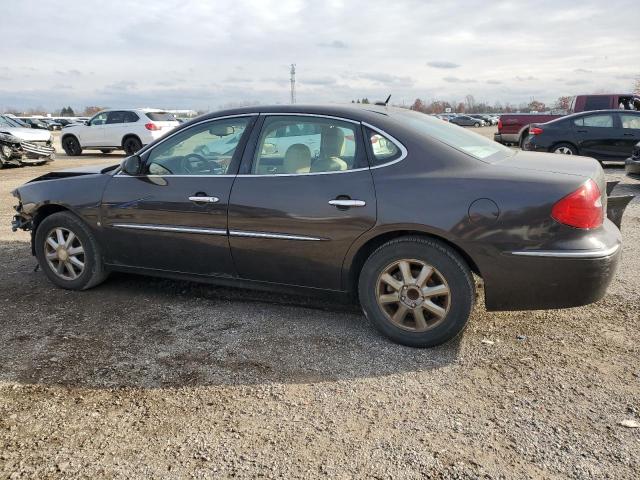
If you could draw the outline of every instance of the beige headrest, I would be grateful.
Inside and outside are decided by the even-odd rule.
[[[284,173],[309,173],[311,165],[311,153],[309,147],[303,144],[294,144],[288,148],[285,154],[283,165]]]

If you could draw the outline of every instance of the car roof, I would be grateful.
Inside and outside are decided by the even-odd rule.
[[[213,112],[202,115],[199,119],[202,120],[224,116],[248,114],[265,114],[269,113],[276,114],[292,115],[297,114],[308,114],[340,117],[358,121],[374,121],[383,117],[392,117],[394,113],[404,110],[398,107],[390,107],[371,104],[360,105],[352,104],[295,104],[293,105],[262,105],[230,109]]]

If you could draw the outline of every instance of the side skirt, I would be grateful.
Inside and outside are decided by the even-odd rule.
[[[154,277],[159,277],[185,281],[189,281],[214,285],[294,295],[325,298],[336,303],[345,304],[352,304],[354,301],[354,296],[347,291],[331,290],[251,280],[228,276],[211,276],[161,270],[109,264],[104,265],[110,271],[136,274]]]

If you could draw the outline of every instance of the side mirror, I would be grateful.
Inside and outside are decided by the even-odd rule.
[[[89,121],[82,122],[85,124],[83,125],[90,126],[90,121]]]
[[[134,176],[139,174],[141,170],[142,166],[142,161],[138,155],[133,155],[124,159],[121,165],[121,168],[124,173],[128,175]]]

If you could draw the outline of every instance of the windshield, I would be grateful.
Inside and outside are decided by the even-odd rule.
[[[496,142],[481,135],[469,131],[462,127],[438,120],[433,118],[428,115],[408,110],[395,111],[396,118],[413,130],[421,134],[427,135],[480,160],[490,161],[492,156],[502,157],[504,155],[513,155],[514,151]]]
[[[10,127],[21,127],[21,125],[17,122],[11,118],[3,115],[0,115],[0,125]]]

